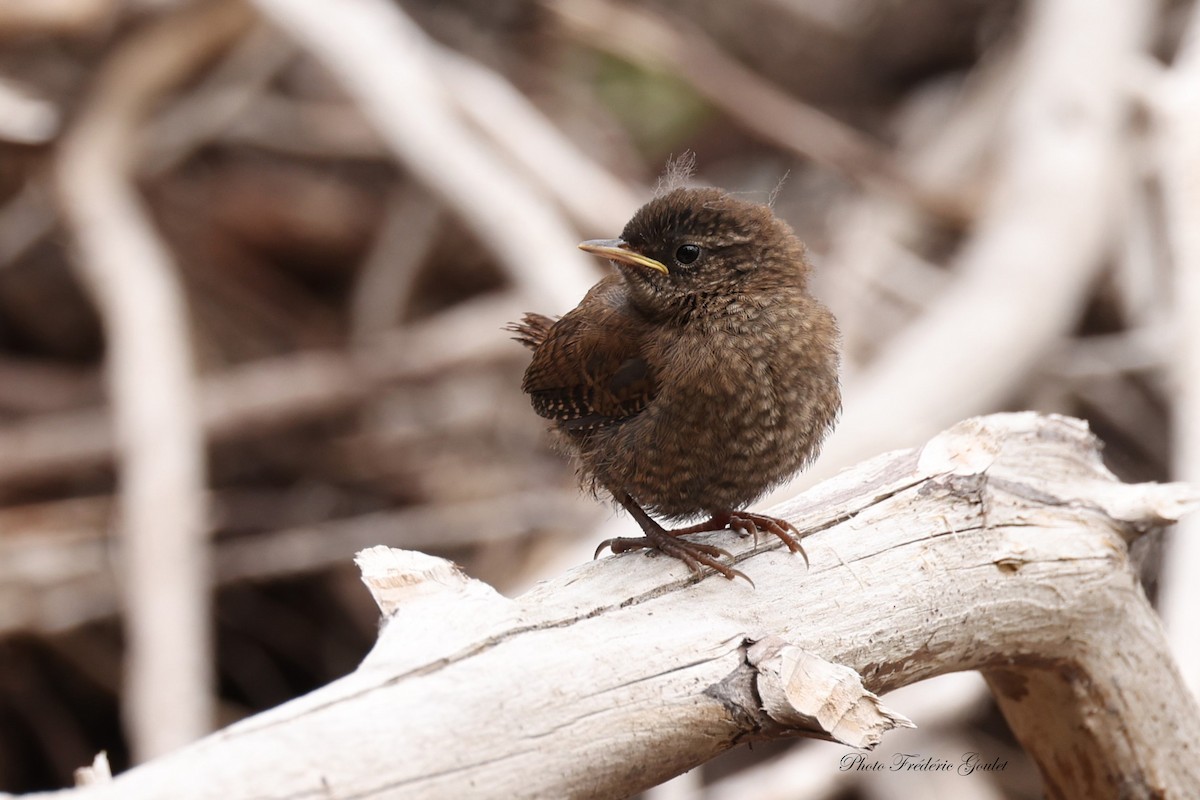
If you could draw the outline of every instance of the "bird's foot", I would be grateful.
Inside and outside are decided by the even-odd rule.
[[[641,549],[654,550],[681,561],[694,573],[698,575],[702,573],[701,566],[708,566],[730,580],[740,576],[753,585],[753,581],[744,573],[721,562],[720,557],[732,559],[732,554],[724,549],[677,538],[676,532],[660,529],[646,529],[644,537],[621,537],[609,539],[600,543],[593,557],[598,557],[601,551],[608,547],[615,554]]]
[[[744,573],[720,561],[720,556],[732,560],[732,553],[714,546],[688,541],[677,537],[688,530],[668,531],[647,514],[628,494],[617,499],[639,524],[645,535],[641,537],[621,537],[605,540],[597,547],[594,557],[607,547],[615,554],[641,549],[657,551],[683,562],[694,574],[701,575],[703,566],[709,567],[731,580],[740,576],[753,586],[753,581]]]
[[[752,535],[756,546],[758,534],[762,532],[773,534],[783,542],[791,552],[800,554],[804,560],[807,568],[810,564],[807,555],[800,543],[801,535],[798,529],[791,523],[783,519],[745,511],[725,511],[713,513],[707,521],[669,532],[675,536],[728,529],[742,536]]]

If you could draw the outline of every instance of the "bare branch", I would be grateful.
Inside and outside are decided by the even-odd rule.
[[[551,519],[568,530],[586,530],[592,525],[601,508],[572,489],[525,491],[477,500],[422,505],[281,528],[250,536],[217,539],[213,548],[211,577],[215,586],[250,580],[260,581],[309,573],[346,563],[355,551],[381,543],[398,547],[440,549],[511,543],[539,527],[543,519]],[[120,543],[110,539],[108,530],[112,504],[108,498],[88,498],[0,510],[0,532],[19,531],[0,537],[0,634],[19,632],[56,633],[117,613],[120,585],[112,567],[120,569],[123,557]],[[228,497],[218,492],[210,496],[210,506],[219,514]]]
[[[1034,5],[1011,111],[1003,122],[1004,145],[993,186],[974,229],[956,259],[955,278],[918,320],[892,338],[873,363],[846,385],[844,417],[806,481],[816,480],[883,448],[905,446],[966,415],[995,409],[1009,397],[1014,385],[1076,324],[1088,288],[1102,266],[1117,211],[1119,165],[1127,127],[1124,65],[1137,54],[1152,7],[1137,0],[1116,0],[1099,16],[1089,0],[1048,0]]]
[[[399,159],[455,212],[501,260],[515,281],[534,302],[545,303],[550,311],[563,311],[574,305],[594,281],[588,264],[574,249],[577,239],[553,206],[509,169],[490,146],[457,118],[435,66],[436,53],[426,35],[394,4],[379,0],[365,0],[340,6],[337,14],[329,14],[327,7],[304,0],[252,0],[260,10],[309,49],[337,75]]]
[[[60,123],[60,112],[51,102],[35,96],[28,90],[5,79],[0,79],[0,140],[28,144],[42,144],[52,140],[57,133]]]
[[[636,193],[585,155],[579,148],[549,122],[534,105],[502,76],[470,58],[444,48],[439,51],[439,66],[453,93],[457,108],[513,156],[544,191],[552,195],[581,229],[610,237],[620,230],[649,192]]]
[[[969,214],[960,199],[918,183],[914,177],[903,172],[881,144],[830,116],[785,94],[723,51],[702,32],[680,19],[666,20],[652,12],[629,5],[619,5],[608,0],[575,0],[547,6],[558,13],[571,30],[591,44],[653,68],[666,68],[687,80],[692,88],[751,131],[771,143],[831,167],[860,182],[900,196],[933,215],[960,224]]]
[[[1200,231],[1195,224],[1200,207],[1200,155],[1195,147],[1200,138],[1200,7],[1194,9],[1182,49],[1174,67],[1162,78],[1152,98],[1160,121],[1159,166],[1169,245],[1175,271],[1174,304],[1175,338],[1171,352],[1175,392],[1172,411],[1174,430],[1174,473],[1184,480],[1200,481],[1200,266]],[[1200,643],[1195,612],[1200,605],[1200,583],[1195,578],[1200,565],[1200,523],[1193,518],[1179,525],[1170,541],[1170,556],[1164,562],[1161,607],[1180,664],[1193,691],[1200,694]]]
[[[437,240],[443,213],[439,203],[419,184],[412,184],[402,189],[394,190],[371,250],[360,268],[350,302],[351,339],[358,343],[368,342],[379,333],[395,328],[412,293],[420,267]]]
[[[117,0],[10,0],[0,5],[0,35],[57,34],[80,34],[113,17],[118,5]]]
[[[775,510],[805,530],[812,571],[776,543],[714,535],[759,588],[710,576],[698,581],[683,565],[630,553],[586,564],[511,601],[442,560],[414,552],[377,549],[359,555],[365,579],[388,620],[375,647],[356,672],[323,689],[241,723],[105,784],[75,791],[89,798],[305,796],[463,796],[485,785],[492,796],[626,797],[744,742],[800,735],[830,737],[841,719],[794,705],[808,683],[795,669],[812,657],[856,671],[869,692],[881,692],[948,671],[982,669],[1055,797],[1194,796],[1200,788],[1200,767],[1188,750],[1200,734],[1200,714],[1167,653],[1162,631],[1128,560],[1127,542],[1200,507],[1200,489],[1179,484],[1121,485],[1102,465],[1096,441],[1079,421],[1026,413],[967,420],[918,449],[881,455],[815,488],[800,501]],[[864,693],[844,707],[873,716],[873,731],[900,722]]]
[[[432,375],[454,366],[520,352],[518,347],[498,333],[506,322],[518,318],[524,308],[514,297],[484,297],[462,303],[420,324],[381,334],[368,345],[347,353],[334,351],[303,352],[247,364],[201,381],[198,388],[199,418],[206,437],[227,438],[250,431],[276,430],[363,402],[380,383]],[[112,424],[103,408],[45,414],[0,428],[0,485],[64,474],[112,462],[114,447]]]
[[[76,265],[103,318],[108,343],[108,377],[121,462],[121,524],[126,555],[124,588],[128,655],[126,677],[125,717],[136,754],[144,759],[172,749],[208,731],[213,721],[211,641],[207,599],[203,447],[197,415],[187,315],[171,256],[151,226],[130,179],[139,126],[154,102],[239,35],[252,19],[240,3],[219,1],[169,16],[130,38],[100,72],[94,90],[62,144],[57,179],[64,212],[80,252]]]

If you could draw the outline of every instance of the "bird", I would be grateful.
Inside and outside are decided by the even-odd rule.
[[[749,505],[811,463],[841,411],[839,333],[833,314],[809,291],[811,268],[805,245],[769,205],[757,204],[717,188],[677,186],[661,191],[634,214],[617,239],[584,241],[578,248],[609,261],[616,269],[593,286],[575,308],[557,319],[533,312],[506,327],[533,355],[521,381],[536,414],[550,421],[557,447],[574,460],[583,486],[597,496],[606,491],[641,526],[642,537],[619,537],[600,542],[596,557],[607,547],[615,554],[646,548],[678,559],[699,576],[705,565],[728,579],[749,577],[720,558],[733,559],[726,549],[681,538],[689,534],[729,529],[741,535],[772,533],[807,561],[797,529],[788,521],[745,510]],[[654,518],[675,521],[706,517],[700,523],[669,530]]]

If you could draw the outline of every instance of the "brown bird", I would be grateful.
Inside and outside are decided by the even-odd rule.
[[[579,248],[610,260],[618,270],[595,285],[576,308],[557,320],[532,312],[508,328],[534,353],[522,384],[537,414],[553,421],[560,446],[575,458],[582,479],[594,490],[607,490],[640,524],[644,537],[610,539],[600,544],[616,553],[642,548],[655,549],[683,561],[695,573],[705,564],[731,579],[744,574],[718,560],[726,550],[678,538],[683,535],[729,528],[744,535],[770,531],[803,556],[798,531],[787,521],[742,510],[813,460],[840,410],[838,335],[834,317],[808,290],[809,265],[802,242],[768,207],[739,200],[721,190],[676,188],[648,202],[627,223],[619,239],[584,241]],[[665,530],[650,514],[676,520],[708,514],[708,520],[676,530]]]

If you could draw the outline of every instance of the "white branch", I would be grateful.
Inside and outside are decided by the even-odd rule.
[[[428,38],[395,4],[380,0],[360,0],[339,3],[334,14],[328,5],[307,0],[252,0],[261,11],[319,58],[339,79],[404,165],[458,214],[487,247],[491,248],[532,301],[546,304],[546,312],[562,312],[574,306],[595,280],[589,264],[574,248],[578,240],[552,204],[509,169],[488,144],[458,119],[436,68],[437,53]]]
[[[497,333],[505,323],[519,317],[525,305],[509,295],[486,295],[456,305],[427,320],[382,334],[369,345],[349,351],[310,351],[247,363],[203,380],[198,388],[201,423],[208,438],[227,439],[253,429],[258,433],[281,428],[363,402],[383,382],[425,377],[460,365],[520,353],[520,347]],[[113,432],[105,410],[92,408],[43,414],[0,427],[0,486],[49,475],[59,475],[109,462],[113,455]]]
[[[150,224],[130,178],[139,127],[153,103],[242,31],[252,18],[239,3],[219,2],[166,18],[129,39],[101,71],[94,90],[62,144],[57,179],[64,211],[79,250],[76,269],[96,302],[106,332],[108,381],[112,398],[116,447],[120,455],[120,522],[125,552],[123,588],[127,643],[124,713],[136,755],[145,758],[165,752],[203,735],[213,722],[211,638],[207,598],[207,567],[203,441],[197,412],[188,317],[172,258]]]
[[[5,0],[0,6],[0,34],[34,35],[79,34],[92,30],[115,15],[119,5],[118,0]]]
[[[567,530],[590,530],[603,508],[570,488],[512,493],[481,499],[411,506],[278,529],[248,537],[224,537],[213,544],[211,578],[215,585],[307,574],[345,564],[355,551],[381,543],[412,548],[461,548],[518,541],[546,519],[553,519]],[[80,498],[37,505],[0,509],[0,600],[0,635],[15,633],[56,633],[115,615],[119,606],[120,582],[113,572],[113,562],[122,563],[121,542],[110,539],[107,530],[111,504],[108,498]],[[223,496],[215,493],[210,504],[220,515]]]
[[[49,101],[35,96],[27,89],[4,78],[0,78],[0,140],[29,144],[42,144],[51,140],[58,131],[61,116],[57,108]]]
[[[861,690],[882,692],[947,671],[981,669],[1056,797],[1197,796],[1200,767],[1188,749],[1200,736],[1200,713],[1167,655],[1162,633],[1128,559],[1127,542],[1200,506],[1200,490],[1184,485],[1122,485],[1102,466],[1096,442],[1079,421],[1025,413],[968,420],[920,448],[876,457],[810,491],[801,501],[777,510],[805,531],[811,571],[778,542],[711,535],[758,585],[692,576],[680,563],[633,552],[585,564],[510,601],[443,560],[408,551],[374,549],[359,556],[365,579],[388,619],[375,647],[355,673],[305,697],[232,726],[190,747],[75,795],[92,798],[407,797],[612,797],[633,794],[744,742],[799,735],[867,742],[903,721]],[[827,683],[802,677],[809,664],[817,664]],[[832,713],[817,707],[844,692]]]
[[[637,209],[648,193],[637,194],[580,151],[579,147],[550,123],[532,103],[502,76],[470,58],[444,48],[440,52],[439,67],[452,89],[456,107],[501,146],[566,210],[580,227],[601,236],[615,236]]]
[[[1200,228],[1196,227],[1200,206],[1200,96],[1200,6],[1194,10],[1180,55],[1153,95],[1160,125],[1159,175],[1175,277],[1174,317],[1176,341],[1170,351],[1176,392],[1172,399],[1174,472],[1181,480],[1200,481]],[[1200,627],[1196,622],[1196,609],[1200,607],[1200,582],[1195,579],[1200,566],[1200,524],[1192,518],[1180,524],[1169,541],[1169,557],[1164,560],[1160,609],[1171,633],[1174,650],[1192,691],[1200,694]]]
[[[1012,105],[1002,127],[995,182],[955,266],[955,280],[910,327],[891,339],[877,359],[846,387],[844,416],[806,482],[828,475],[879,450],[910,445],[965,416],[1001,407],[1018,382],[1077,321],[1110,241],[1119,200],[1118,179],[1127,122],[1126,66],[1138,53],[1154,5],[1136,0],[1112,0],[1099,15],[1092,0],[1041,0],[1030,5],[1031,17]],[[786,486],[775,497],[788,495]]]

